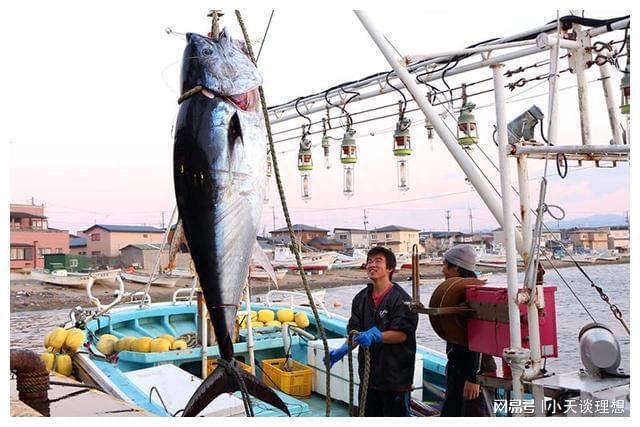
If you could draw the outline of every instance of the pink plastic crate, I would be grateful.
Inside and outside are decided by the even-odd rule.
[[[468,319],[468,345],[471,350],[485,354],[501,357],[504,349],[510,347],[510,341],[509,324],[498,321]],[[545,309],[539,311],[539,316],[541,351],[543,357],[558,357],[557,332],[555,302],[555,293],[557,288],[553,286],[544,286]],[[488,285],[469,287],[466,292],[466,298],[468,302],[478,302],[507,306],[507,284],[492,284]],[[527,305],[520,305],[520,315],[522,344],[523,348],[529,348]]]

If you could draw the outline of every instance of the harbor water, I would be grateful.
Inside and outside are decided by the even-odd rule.
[[[557,286],[556,305],[558,333],[559,358],[547,360],[547,371],[561,373],[579,369],[581,364],[578,346],[578,333],[583,326],[593,321],[555,271],[550,270],[545,274],[545,284]],[[39,352],[43,351],[43,336],[54,327],[68,320],[69,309],[45,311],[19,312],[11,313],[10,340],[11,348],[24,348]],[[620,324],[613,316],[608,306],[580,272],[575,268],[566,268],[558,271],[596,321],[604,324],[613,330],[620,343],[622,354],[622,367],[629,370],[630,338]],[[630,264],[610,264],[612,265],[586,266],[582,267],[592,279],[608,295],[612,303],[617,304],[628,323],[630,318]],[[325,304],[330,311],[349,317],[351,300],[363,286],[358,285],[326,289]],[[445,344],[434,332],[426,316],[421,314],[417,334],[418,343],[438,351],[444,352]],[[421,299],[424,303],[428,301],[439,280],[421,280]],[[502,273],[495,273],[489,277],[489,283],[506,283],[506,275]],[[412,284],[402,281],[401,286],[410,293]],[[367,274],[362,270],[364,280]],[[521,272],[518,280],[522,280]]]

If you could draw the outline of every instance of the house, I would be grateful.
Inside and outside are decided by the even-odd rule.
[[[138,266],[142,269],[149,272],[153,270],[161,243],[155,244],[141,243],[139,244],[128,244],[120,249],[120,259],[123,266],[129,266],[133,265]],[[192,260],[188,253],[177,253],[175,260],[175,267],[188,269]],[[166,267],[169,260],[169,247],[167,244],[160,257],[160,268]]]
[[[69,235],[69,253],[79,255],[87,255],[87,241],[86,237],[81,237],[73,235]]]
[[[345,251],[345,244],[341,241],[325,238],[320,237],[316,237],[310,241],[309,241],[308,245],[316,249],[324,251]]]
[[[327,230],[303,224],[295,224],[292,226],[294,233],[298,240],[305,244],[307,244],[313,239],[317,237],[326,238],[328,234],[329,230]],[[287,227],[283,227],[269,232],[273,239],[286,244],[290,242],[290,235]]]
[[[83,231],[83,234],[87,241],[86,253],[90,256],[103,256],[114,257],[119,255],[120,249],[130,244],[148,243],[146,244],[162,243],[163,240],[164,230],[155,227],[145,226],[115,225],[96,224]]]
[[[369,240],[369,233],[367,230],[350,228],[334,228],[333,234],[335,239],[344,244],[345,249],[368,249],[370,245]]]
[[[576,228],[568,230],[568,236],[576,249],[597,250],[607,250],[609,246],[609,227],[604,227],[602,228]]]
[[[37,268],[44,268],[44,254],[61,253],[69,253],[69,231],[53,229],[48,226],[48,220],[44,212],[44,205],[26,204],[10,204],[10,269]]]
[[[424,248],[419,243],[419,238],[418,234],[420,230],[408,227],[393,225],[377,228],[376,228],[371,231],[370,240],[372,246],[383,246],[393,251],[395,255],[402,254],[411,254],[413,245],[417,244],[420,252],[424,252]]]
[[[613,226],[609,227],[608,245],[608,249],[616,249],[620,252],[629,252],[630,246],[630,238],[629,227],[625,225],[620,226]]]

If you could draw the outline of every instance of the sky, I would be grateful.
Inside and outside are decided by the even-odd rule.
[[[45,203],[50,226],[73,231],[86,229],[95,223],[160,225],[167,222],[175,205],[172,177],[172,128],[178,108],[180,62],[185,43],[182,32],[209,32],[210,20],[205,16],[211,5],[205,2],[127,2],[114,1],[108,8],[98,3],[15,2],[2,30],[7,46],[3,98],[8,101],[3,132],[9,147],[9,200],[14,203]],[[396,119],[392,117],[356,126],[359,158],[356,167],[356,195],[349,199],[343,197],[337,144],[332,146],[332,169],[323,169],[320,148],[313,150],[315,167],[311,177],[312,200],[306,202],[300,199],[300,178],[296,167],[297,139],[276,144],[287,200],[293,222],[325,227],[363,227],[365,209],[369,228],[395,224],[428,230],[446,230],[445,210],[451,211],[451,230],[469,231],[471,210],[474,230],[496,228],[497,224],[438,137],[429,144],[422,123],[412,127],[413,153],[410,160],[410,191],[400,193],[396,188],[396,161],[392,154],[392,132]],[[390,68],[351,10],[318,7],[314,9],[276,9],[259,62],[269,106]],[[511,35],[540,26],[555,18],[556,10],[471,9],[461,8],[454,10],[370,10],[370,16],[402,55],[434,52],[460,48],[491,38]],[[615,168],[571,167],[565,180],[555,177],[555,165],[550,163],[547,202],[563,206],[569,219],[604,213],[623,215],[629,208],[629,166],[621,163]],[[497,150],[491,139],[495,117],[492,92],[472,100],[481,107],[476,112],[481,143],[471,154],[488,178],[498,187]],[[559,125],[559,143],[581,144],[574,75],[563,73],[560,82]],[[611,139],[598,71],[593,67],[587,71],[592,133],[597,144],[606,144]],[[534,82],[507,95],[513,97],[507,105],[508,121],[534,104],[547,112],[547,85]],[[274,180],[270,180],[270,202],[264,205],[261,233],[285,225]],[[253,41],[263,36],[271,10],[246,9],[242,12]],[[397,93],[349,105],[351,112],[398,101]],[[450,87],[490,77],[490,69],[447,78]],[[544,163],[530,162],[532,203],[536,201]],[[596,18],[622,16],[630,12],[623,9],[585,11],[585,16]],[[235,37],[242,37],[230,8],[221,22]],[[548,53],[505,65],[508,70],[546,59]],[[298,128],[303,119],[275,125],[274,132]],[[525,75],[530,78],[547,71],[544,66]],[[329,134],[340,139],[344,130],[332,129]],[[423,118],[415,112],[408,116],[416,123]],[[299,136],[298,130],[286,134],[287,138]],[[622,75],[614,73],[616,89]],[[622,31],[610,38],[622,39]],[[514,160],[512,183],[516,184]],[[481,89],[492,88],[489,81]]]

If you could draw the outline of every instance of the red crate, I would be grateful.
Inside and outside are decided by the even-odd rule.
[[[510,339],[509,324],[502,319],[498,320],[489,320],[469,319],[467,324],[468,340],[468,346],[471,350],[485,354],[501,357],[504,349],[510,347]],[[555,302],[555,293],[557,289],[555,286],[544,286],[545,309],[539,311],[539,316],[541,351],[543,357],[558,357],[557,332]],[[471,286],[466,291],[466,299],[472,306],[474,302],[483,303],[485,307],[490,309],[493,304],[503,315],[508,299],[507,284],[492,284],[481,286]],[[526,304],[521,304],[520,309],[522,348],[529,348],[528,317]]]

